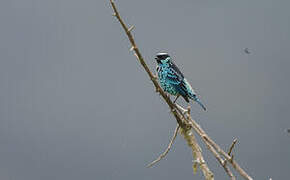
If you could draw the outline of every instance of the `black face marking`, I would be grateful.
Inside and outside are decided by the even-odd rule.
[[[161,60],[165,60],[166,58],[171,57],[166,53],[158,53],[155,58],[157,62],[157,63],[161,63]]]
[[[167,58],[168,57],[170,56],[167,54],[160,54],[158,55],[157,53],[157,58],[163,60]]]
[[[177,66],[172,62],[171,61],[170,65],[175,72],[180,76],[181,76],[182,80],[184,77],[184,76]]]
[[[159,65],[161,63],[161,59],[160,59],[157,57],[155,57],[155,59]]]

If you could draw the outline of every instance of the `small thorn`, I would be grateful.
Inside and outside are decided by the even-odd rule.
[[[155,87],[155,92],[160,93],[159,88],[157,87]]]
[[[134,29],[134,25],[132,25],[127,31],[129,32]]]
[[[157,76],[156,75],[152,75],[154,76],[150,79],[153,81],[153,80],[157,80]]]
[[[191,107],[189,105],[187,108],[187,112],[189,115],[191,111]]]
[[[116,13],[113,13],[112,16],[116,16]]]
[[[130,51],[133,51],[135,47],[133,45],[130,49]]]

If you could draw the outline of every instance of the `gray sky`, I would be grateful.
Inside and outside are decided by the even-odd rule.
[[[144,166],[155,158],[164,150],[175,127],[175,121],[171,116],[165,104],[154,91],[152,84],[130,51],[129,43],[119,24],[112,16],[112,11],[108,1],[94,0],[0,0],[0,7],[0,179],[7,180],[101,180],[156,179],[160,180],[199,179],[203,176],[200,171],[194,177],[191,166],[192,159],[190,150],[180,136],[167,157],[153,168],[148,169]],[[116,2],[121,14],[129,25],[135,24],[134,34],[137,43],[151,69],[155,68],[154,55],[161,50],[169,52],[208,108],[204,113],[198,105],[193,105],[193,116],[217,143],[226,150],[235,136],[239,139],[234,151],[236,159],[245,170],[256,179],[285,179],[289,178],[290,154],[290,134],[285,132],[290,126],[289,114],[290,106],[289,61],[290,39],[290,1],[276,0],[211,1],[207,0],[159,0],[120,0]],[[223,169],[218,165],[216,160],[203,145],[204,156],[217,179],[227,179]],[[252,52],[249,56],[242,51],[246,47]]]

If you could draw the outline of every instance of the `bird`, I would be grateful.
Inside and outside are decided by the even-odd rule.
[[[198,97],[196,93],[190,84],[179,69],[174,63],[168,53],[164,52],[159,52],[155,57],[155,59],[157,63],[157,68],[156,68],[158,80],[160,84],[162,89],[166,92],[176,97],[174,101],[174,104],[181,95],[188,104],[190,99],[197,103],[201,106],[204,111],[206,111],[206,107],[203,104]]]
[[[248,48],[245,48],[244,51],[246,54],[250,54],[251,53]]]

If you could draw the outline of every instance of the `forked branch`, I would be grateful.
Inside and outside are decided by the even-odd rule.
[[[228,153],[229,156],[231,156],[231,162],[233,160],[234,156],[233,154],[231,155],[233,149],[237,141],[237,139],[235,138],[230,147]],[[226,166],[227,162],[228,161],[224,161],[224,166]]]
[[[111,5],[114,11],[113,15],[117,18],[126,34],[130,42],[132,47],[131,50],[133,50],[136,57],[147,73],[154,85],[156,90],[163,98],[168,105],[170,109],[181,129],[187,130],[189,126],[185,119],[183,115],[177,107],[170,99],[167,95],[162,89],[158,83],[157,80],[156,76],[154,76],[145,62],[139,50],[131,33],[128,29],[126,25],[119,14],[119,13],[113,0],[110,0]],[[207,180],[213,180],[213,174],[209,169],[206,163],[203,163],[201,167],[200,165],[202,171],[204,175]],[[192,150],[195,151],[197,150],[193,149],[197,146],[191,146]],[[195,142],[197,141],[193,140],[190,142],[187,141],[189,145],[191,142]],[[199,159],[203,159],[204,158],[200,157]],[[192,134],[191,138],[194,137]],[[201,153],[196,154],[201,155]],[[190,138],[186,139],[187,140]]]
[[[204,175],[206,180],[213,180],[213,173],[209,169],[201,154],[201,150],[199,146],[196,141],[191,129],[194,129],[196,133],[200,136],[207,147],[214,155],[217,159],[220,164],[224,167],[228,175],[232,178],[230,174],[229,168],[223,165],[224,163],[219,154],[225,157],[226,161],[228,161],[232,166],[243,178],[248,180],[252,180],[252,178],[238,165],[236,161],[232,159],[230,155],[224,152],[205,132],[191,117],[187,112],[187,118],[184,114],[176,104],[174,104],[162,89],[158,83],[156,78],[150,70],[143,58],[135,42],[131,32],[134,26],[128,28],[122,19],[118,12],[114,2],[110,0],[111,5],[114,11],[114,15],[118,20],[126,34],[132,46],[130,50],[133,51],[137,59],[143,67],[153,83],[157,92],[160,94],[167,104],[179,125],[183,135],[188,144],[192,149],[194,158],[198,161],[201,169]]]

